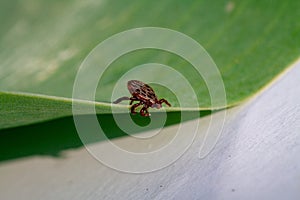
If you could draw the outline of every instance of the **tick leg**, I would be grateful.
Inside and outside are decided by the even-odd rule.
[[[144,106],[140,111],[141,116],[145,116],[146,117],[150,116],[150,113],[148,111],[148,107],[146,107]]]
[[[171,105],[168,101],[164,99],[160,99],[159,102],[160,104],[165,103],[170,107],[171,107]]]
[[[135,97],[131,97],[130,100],[131,100],[129,105],[132,105],[133,102],[139,100]]]
[[[117,104],[124,100],[132,100],[128,97],[122,97],[118,99],[113,102],[115,104]]]
[[[131,114],[135,114],[138,112],[135,112],[135,108],[141,105],[143,103],[140,102],[138,103],[137,103],[131,106]]]

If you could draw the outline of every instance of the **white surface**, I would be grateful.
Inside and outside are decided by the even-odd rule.
[[[65,151],[63,158],[35,157],[0,163],[0,200],[25,199],[70,199],[74,200],[93,199],[238,199],[300,199],[300,86],[300,62],[274,84],[260,95],[246,104],[228,111],[228,116],[224,131],[214,150],[201,161],[198,157],[200,142],[199,137],[188,151],[176,162],[167,168],[151,173],[137,175],[118,172],[102,165],[88,154],[84,148],[75,150]],[[209,116],[202,119],[203,131],[207,128]],[[125,139],[119,139],[119,143],[127,140]]]

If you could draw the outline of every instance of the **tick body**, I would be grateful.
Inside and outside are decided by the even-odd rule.
[[[162,107],[162,103],[164,103],[168,105],[168,106],[172,106],[171,105],[167,100],[163,99],[158,99],[153,89],[148,85],[140,81],[136,80],[131,80],[127,82],[127,87],[132,97],[122,97],[113,102],[115,104],[119,103],[124,100],[130,100],[131,109],[131,113],[134,114],[138,113],[134,110],[139,106],[143,106],[140,111],[140,115],[143,116],[150,116],[150,114],[148,111],[148,107],[160,109]],[[133,104],[134,101],[138,101],[138,103]]]

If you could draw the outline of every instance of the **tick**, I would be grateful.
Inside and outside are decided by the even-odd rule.
[[[140,111],[140,115],[143,116],[150,116],[150,114],[148,111],[148,107],[160,109],[162,107],[162,103],[164,103],[168,105],[168,106],[172,106],[171,105],[167,100],[163,99],[158,99],[154,91],[149,85],[137,80],[131,80],[127,82],[127,87],[132,97],[122,97],[113,102],[115,104],[119,103],[124,100],[130,100],[130,101],[131,108],[130,109],[132,114],[136,114],[137,113],[135,110],[138,106],[142,105],[143,106]],[[140,101],[137,103],[133,104],[134,101]]]

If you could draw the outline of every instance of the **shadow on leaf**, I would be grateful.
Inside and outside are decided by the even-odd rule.
[[[1,130],[0,131],[0,161],[4,161],[24,157],[38,155],[44,155],[59,156],[61,151],[74,148],[82,147],[83,145],[77,133],[72,116],[36,124]],[[103,114],[98,116],[97,114],[98,120],[106,135],[110,139],[127,136],[129,136],[119,128],[114,120],[113,116],[110,114]],[[165,126],[171,126],[180,123],[181,119],[181,112],[168,112]],[[135,114],[132,119],[138,126],[145,126],[150,123],[150,119]],[[191,116],[190,118],[186,118],[185,121],[191,120],[195,118],[195,114],[202,117],[211,114],[211,111],[204,111],[198,112],[186,112],[187,116]],[[152,113],[152,117],[159,117],[160,113]],[[82,115],[81,117],[88,119],[91,115]],[[98,140],[91,140],[89,143],[102,142]],[[121,117],[126,114],[117,114]],[[138,132],[134,132],[134,134],[138,134]]]

